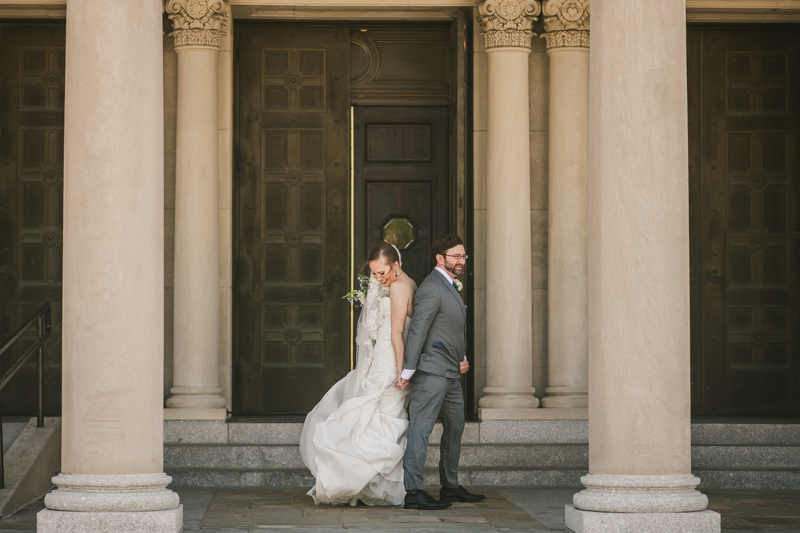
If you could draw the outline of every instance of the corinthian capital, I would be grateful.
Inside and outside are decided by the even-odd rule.
[[[534,34],[531,29],[533,23],[542,10],[537,0],[483,0],[478,7],[477,18],[482,27],[485,38],[486,48],[503,47],[509,46],[531,48],[531,39]]]
[[[545,33],[542,37],[546,39],[547,48],[570,47],[589,47],[590,13],[590,0],[545,0],[543,7]]]
[[[165,10],[173,24],[174,32],[170,34],[175,37],[175,46],[197,45],[220,46],[220,37],[224,34],[221,30],[226,21],[227,13],[227,0],[165,0]]]

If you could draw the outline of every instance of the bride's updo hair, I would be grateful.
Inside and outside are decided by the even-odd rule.
[[[397,249],[391,244],[385,241],[381,241],[373,245],[368,254],[366,261],[362,267],[362,272],[369,274],[369,263],[378,259],[382,259],[390,266],[400,261],[400,258]]]

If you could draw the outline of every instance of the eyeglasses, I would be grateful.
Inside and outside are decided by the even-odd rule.
[[[467,260],[469,257],[469,255],[459,255],[443,254],[446,255],[448,257],[452,257],[456,259],[456,261],[462,260],[460,259]]]

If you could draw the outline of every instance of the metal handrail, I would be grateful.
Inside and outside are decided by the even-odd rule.
[[[38,352],[37,364],[38,370],[37,387],[37,427],[44,427],[43,408],[43,344],[49,338],[52,329],[51,322],[51,303],[45,303],[33,316],[29,321],[20,328],[0,349],[0,358],[32,325],[37,324],[37,341],[27,349],[0,379],[0,392],[34,352]],[[0,405],[0,489],[4,488],[3,434],[2,429],[2,410]]]

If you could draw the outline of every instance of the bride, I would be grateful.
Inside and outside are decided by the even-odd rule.
[[[373,246],[368,256],[370,275],[368,288],[357,327],[357,367],[333,386],[307,416],[301,434],[300,451],[305,463],[316,479],[315,485],[309,492],[316,503],[356,505],[359,500],[368,505],[401,505],[406,495],[403,479],[402,459],[406,446],[406,432],[408,425],[406,407],[409,391],[394,387],[402,371],[405,340],[413,312],[413,298],[417,284],[402,271],[399,249],[386,242],[381,242]]]

